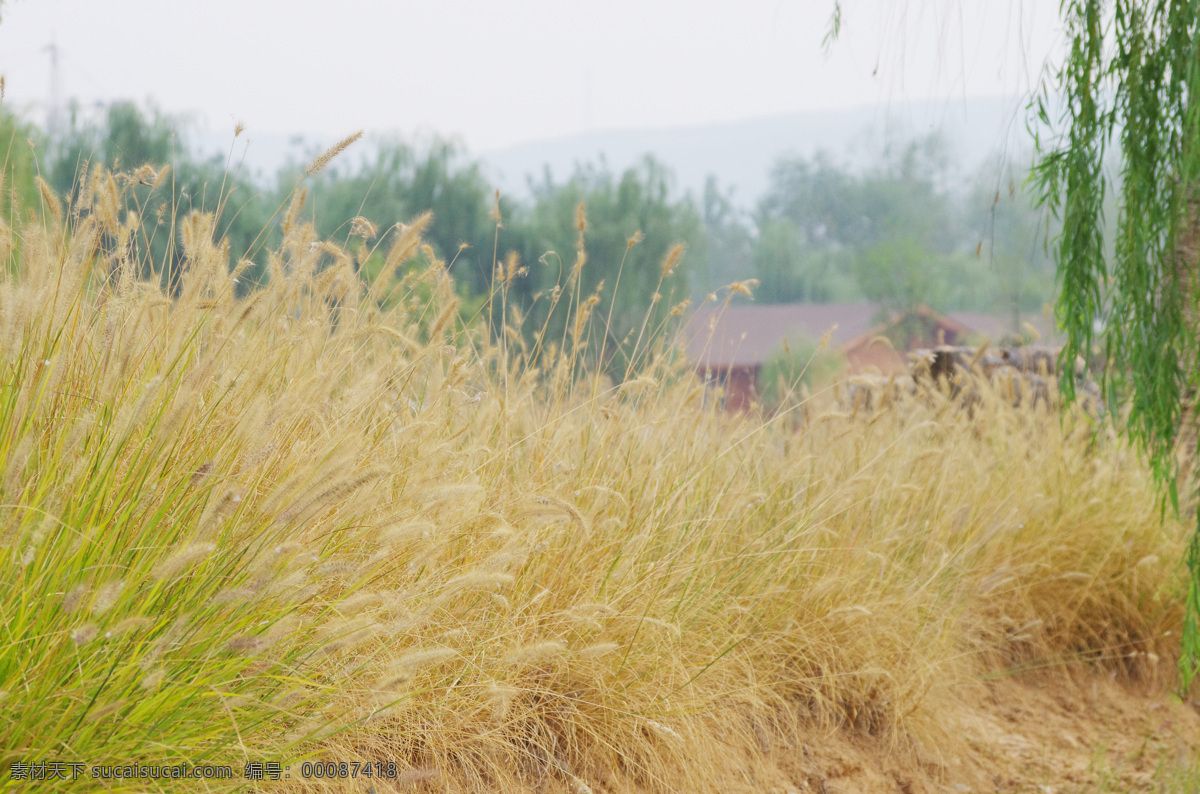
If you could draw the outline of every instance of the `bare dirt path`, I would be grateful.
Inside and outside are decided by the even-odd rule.
[[[947,742],[956,748],[943,754],[928,749],[905,751],[872,739],[841,734],[805,736],[798,744],[771,752],[757,780],[740,789],[737,785],[723,790],[839,794],[843,792],[919,794],[923,792],[1035,792],[1039,794],[1065,794],[1069,792],[1194,791],[1200,782],[1196,764],[1200,754],[1200,717],[1195,704],[1184,703],[1161,687],[1121,683],[1098,674],[1083,674],[1071,679],[1061,675],[1000,678],[980,685],[980,698],[946,711],[943,729],[961,741]]]

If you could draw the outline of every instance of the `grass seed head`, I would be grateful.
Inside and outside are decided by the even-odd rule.
[[[92,604],[92,610],[93,614],[99,615],[104,613],[114,606],[121,591],[125,583],[119,580],[112,580],[107,583],[98,589],[94,600]]]
[[[386,672],[380,678],[376,688],[385,689],[399,682],[407,680],[416,670],[437,665],[459,655],[455,650],[448,648],[420,648],[411,651],[400,657],[388,667]]]
[[[668,251],[663,260],[661,266],[661,274],[664,278],[675,274],[675,270],[682,258],[685,251],[685,247],[683,243],[675,243]]]
[[[334,159],[338,156],[354,143],[363,137],[363,131],[358,131],[342,139],[318,156],[305,170],[305,176],[316,174],[324,168]]]
[[[564,645],[557,641],[543,641],[518,647],[511,650],[502,657],[504,662],[511,665],[532,664],[550,660],[561,655],[566,650]]]
[[[47,182],[40,175],[35,177],[36,184],[41,194],[42,203],[44,210],[48,212],[55,225],[61,224],[63,219],[62,208],[61,204],[57,196]]]
[[[142,689],[149,690],[155,689],[161,684],[165,677],[165,671],[161,668],[157,668],[142,676],[139,685]]]
[[[362,238],[364,241],[374,239],[378,233],[376,225],[366,218],[358,216],[351,220],[351,235]]]
[[[95,624],[87,624],[71,631],[71,638],[76,645],[82,645],[87,643],[97,635],[99,630]]]
[[[216,545],[212,543],[193,543],[173,554],[156,567],[153,573],[154,578],[161,580],[172,578],[185,569],[205,559],[215,551]]]
[[[78,609],[89,591],[86,585],[80,584],[71,589],[63,598],[63,608],[66,613],[73,613]]]

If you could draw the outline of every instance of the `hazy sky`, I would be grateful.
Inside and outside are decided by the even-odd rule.
[[[191,114],[195,122],[219,129],[243,121],[251,131],[337,135],[356,130],[431,131],[459,136],[474,152],[589,130],[701,124],[814,110],[893,104],[910,99],[954,100],[1029,90],[1047,56],[1061,45],[1055,0],[844,0],[842,36],[827,55],[821,47],[833,7],[833,0],[752,0],[489,2],[475,0],[411,3],[394,0],[4,0],[0,32],[0,74],[7,76],[7,105],[43,122],[50,92],[49,42],[59,48],[61,94],[88,104],[116,99],[152,100],[166,112]]]

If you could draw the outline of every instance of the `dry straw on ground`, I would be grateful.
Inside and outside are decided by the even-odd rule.
[[[875,735],[900,756],[935,747],[950,755],[959,739],[938,717],[940,706],[971,697],[983,676],[1016,668],[1090,665],[1130,677],[1171,681],[1181,615],[1181,526],[1160,518],[1145,468],[1119,438],[1080,415],[1015,410],[989,397],[968,416],[941,393],[910,399],[867,417],[830,416],[793,432],[783,420],[722,414],[660,336],[638,341],[636,378],[616,389],[589,367],[598,318],[580,320],[560,343],[498,333],[459,314],[444,265],[410,269],[427,217],[379,236],[386,274],[368,287],[355,271],[356,253],[320,241],[292,212],[267,285],[240,298],[210,216],[181,219],[187,270],[175,295],[144,279],[145,263],[115,181],[96,169],[88,207],[58,207],[10,232],[21,242],[0,289],[2,507],[0,685],[0,764],[63,756],[91,763],[234,763],[326,756],[347,761],[394,761],[407,782],[463,790],[500,790],[551,782],[578,790],[705,791],[806,726]],[[591,304],[565,283],[563,311],[587,312]]]

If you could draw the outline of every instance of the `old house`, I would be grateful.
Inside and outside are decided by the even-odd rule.
[[[840,303],[742,304],[701,308],[690,319],[683,332],[686,352],[706,381],[723,386],[726,407],[730,410],[747,410],[756,399],[759,374],[768,357],[788,339],[806,338],[817,341],[829,333],[829,348],[845,357],[850,374],[873,370],[886,374],[904,372],[907,365],[905,354],[908,350],[942,344],[968,344],[994,332],[1004,323],[987,315],[943,315],[923,305],[909,312],[886,315],[876,303]],[[967,325],[966,319],[987,318],[987,330]]]

